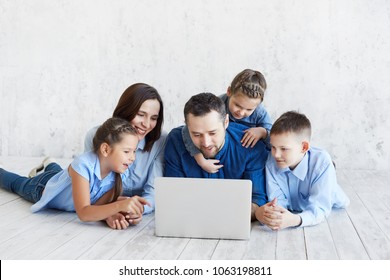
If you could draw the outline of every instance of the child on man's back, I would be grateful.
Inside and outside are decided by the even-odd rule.
[[[269,132],[272,126],[271,119],[268,113],[262,104],[264,98],[264,94],[267,86],[264,76],[258,71],[246,69],[236,75],[228,89],[226,94],[219,96],[225,103],[227,113],[229,114],[229,121],[245,124],[248,128],[241,140],[242,145],[246,147],[254,147],[259,140],[264,140],[268,145],[269,141]],[[201,167],[209,173],[216,173],[223,165],[219,164],[219,160],[213,159],[206,159],[203,155],[193,144],[186,126],[182,131],[185,145],[187,149]]]

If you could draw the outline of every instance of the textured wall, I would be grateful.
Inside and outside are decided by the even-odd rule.
[[[154,1],[38,0],[34,1],[0,0],[0,155],[7,155],[71,157],[80,153],[85,132],[110,116],[119,97],[127,86],[136,82],[145,82],[154,86],[160,91],[165,103],[165,131],[183,123],[182,108],[191,95],[204,91],[223,93],[236,73],[245,68],[254,68],[264,72],[269,86],[264,104],[274,119],[286,110],[295,109],[305,113],[312,121],[314,129],[313,144],[327,149],[342,168],[390,169],[389,137],[390,95],[390,0],[304,1],[266,0],[208,0],[186,1],[176,0]]]

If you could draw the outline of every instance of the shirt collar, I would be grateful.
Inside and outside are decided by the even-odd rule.
[[[100,165],[100,161],[98,155],[94,153],[95,157],[96,155],[94,168],[93,172],[96,177],[100,180],[101,180],[101,174]]]
[[[143,151],[145,147],[146,143],[146,141],[144,137],[142,140],[140,140],[137,146],[137,149],[139,149]]]
[[[296,166],[294,170],[292,170],[292,174],[302,181],[305,179],[308,169],[308,160],[309,156],[307,151],[300,163]]]
[[[279,173],[291,172],[289,173],[291,173],[300,180],[303,181],[305,178],[308,170],[309,150],[304,156],[300,163],[296,166],[294,170],[289,170],[291,169],[287,167],[282,169],[279,169]]]

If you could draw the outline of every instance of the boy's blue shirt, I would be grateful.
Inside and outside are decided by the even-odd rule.
[[[247,127],[236,123],[230,123],[226,131],[225,142],[223,146],[215,158],[221,161],[219,163],[225,165],[216,173],[208,173],[201,168],[187,150],[183,141],[182,132],[183,126],[173,129],[169,134],[167,138],[164,156],[165,158],[165,167],[164,176],[169,177],[217,178],[236,179],[250,179],[252,182],[252,202],[260,206],[266,203],[265,180],[265,163],[268,156],[268,150],[263,142],[259,141],[254,148],[247,148],[243,147],[240,141]]]
[[[321,222],[330,214],[332,207],[339,208],[345,208],[349,203],[349,199],[338,184],[335,169],[328,153],[321,149],[312,147],[305,155],[301,161],[293,171],[288,168],[280,169],[277,165],[274,157],[270,154],[266,164],[266,187],[268,199],[270,201],[277,197],[277,204],[291,211],[299,212],[302,219],[301,227],[317,224]]]

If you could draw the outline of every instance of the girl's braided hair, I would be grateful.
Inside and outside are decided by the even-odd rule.
[[[123,134],[128,134],[133,135],[137,138],[137,133],[135,129],[131,126],[129,122],[120,118],[112,117],[105,121],[97,130],[93,139],[93,151],[98,154],[101,144],[106,143],[111,146],[115,144],[120,142],[123,138]],[[111,202],[116,200],[122,193],[122,182],[121,177],[119,173],[115,173],[114,194],[111,200]]]
[[[258,71],[253,70],[249,69],[246,69],[236,75],[231,84],[231,90],[232,94],[239,92],[241,92],[251,98],[260,98],[263,102],[265,92],[267,85],[263,74]]]

